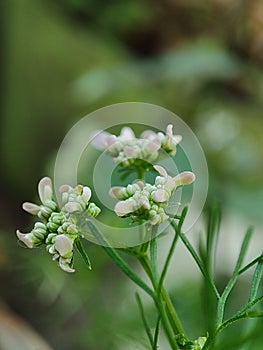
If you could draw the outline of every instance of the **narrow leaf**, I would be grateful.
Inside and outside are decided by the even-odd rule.
[[[153,350],[157,350],[158,348],[158,341],[159,335],[160,325],[160,321],[161,319],[160,314],[157,319],[157,320],[154,336],[153,346]]]
[[[249,302],[253,300],[257,297],[257,294],[260,284],[263,272],[263,257],[258,263],[255,270],[253,275],[251,289],[249,298]]]
[[[140,313],[143,323],[145,330],[152,348],[153,350],[154,348],[154,340],[151,331],[150,327],[147,321],[143,306],[142,301],[139,294],[137,292],[136,295],[136,299],[139,309]]]
[[[84,248],[80,239],[77,239],[75,242],[75,244],[84,261],[87,265],[90,270],[92,269],[91,264],[89,257],[86,252]]]

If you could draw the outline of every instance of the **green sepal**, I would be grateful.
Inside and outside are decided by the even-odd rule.
[[[92,269],[90,260],[84,248],[80,239],[79,238],[75,240],[75,243],[76,247],[81,255],[84,261],[87,265],[90,270]]]

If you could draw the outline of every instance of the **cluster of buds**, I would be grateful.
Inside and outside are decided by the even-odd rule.
[[[114,135],[104,131],[96,131],[93,141],[94,147],[98,149],[106,152],[113,157],[114,161],[124,167],[128,167],[134,165],[139,158],[149,162],[157,160],[163,153],[172,156],[176,154],[176,147],[182,138],[180,135],[173,135],[173,125],[169,124],[166,129],[166,134],[159,132],[156,133],[150,130],[147,130],[142,133],[139,138],[136,138],[132,129],[128,127],[123,127],[119,136]]]
[[[33,229],[28,233],[22,233],[17,229],[17,238],[29,248],[37,247],[41,245],[45,245],[48,252],[53,255],[53,260],[57,260],[61,269],[67,272],[74,272],[74,269],[72,268],[74,243],[80,236],[76,223],[76,219],[73,213],[80,212],[85,212],[85,215],[95,217],[100,213],[100,209],[93,203],[89,202],[91,195],[91,191],[89,187],[78,185],[74,188],[70,186],[66,185],[61,186],[62,198],[63,206],[61,210],[53,199],[52,183],[49,177],[45,177],[39,182],[38,189],[41,205],[28,202],[24,202],[22,206],[24,210],[33,215],[37,215],[42,221],[36,222]]]
[[[111,188],[110,195],[113,197],[121,200],[116,204],[114,209],[116,214],[121,217],[131,217],[133,221],[140,221],[144,220],[153,225],[159,224],[168,219],[168,215],[164,212],[166,208],[174,190],[180,186],[191,184],[195,179],[195,175],[189,171],[181,173],[174,177],[169,176],[163,167],[157,165],[153,168],[160,174],[155,179],[154,185],[153,185],[139,181],[126,187],[119,187],[119,186]]]

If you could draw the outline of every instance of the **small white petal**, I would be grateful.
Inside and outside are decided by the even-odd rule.
[[[188,171],[178,174],[175,178],[174,176],[174,180],[176,184],[176,186],[181,186],[190,184],[194,182],[196,178],[195,174],[192,172]]]
[[[167,192],[163,189],[159,189],[155,191],[151,194],[152,199],[156,202],[162,203],[168,201],[169,197]]]
[[[151,130],[146,130],[141,134],[141,138],[146,139],[151,139],[155,137],[156,137],[156,133]]]
[[[172,137],[173,137],[173,125],[171,124],[169,124],[166,129],[166,132],[167,136]]]
[[[174,135],[173,137],[173,141],[177,144],[179,144],[181,142],[182,138],[182,136],[180,135]]]
[[[161,141],[156,136],[156,138],[152,140],[145,145],[143,149],[149,152],[149,153],[153,153],[158,151],[161,147]]]
[[[137,153],[136,155],[136,151],[134,147],[129,146],[125,146],[124,149],[123,149],[126,156],[131,158],[132,157],[136,157]]]
[[[28,248],[33,248],[34,244],[34,243],[31,238],[29,234],[28,233],[26,234],[21,233],[18,229],[16,232],[16,234],[19,240],[23,242]]]
[[[59,265],[62,270],[69,273],[74,273],[75,271],[74,269],[69,266],[69,262],[67,261],[68,260],[60,257],[59,260]]]
[[[125,187],[118,186],[114,186],[116,187],[112,187],[109,192],[109,194],[112,198],[116,198],[120,199],[122,198],[121,194],[121,190]]]
[[[44,203],[47,201],[52,200],[53,191],[52,190],[52,182],[50,178],[49,177],[45,177],[41,179],[38,185],[38,191],[41,202]]]
[[[122,128],[120,135],[122,137],[126,140],[133,140],[135,139],[135,135],[133,131],[130,127],[126,127]]]
[[[75,202],[69,202],[65,204],[64,209],[68,212],[70,213],[82,211],[83,210],[80,204]]]
[[[149,208],[150,210],[151,206],[147,197],[146,196],[142,196],[139,200],[138,202],[138,206],[141,208],[142,207],[148,210]]]
[[[41,208],[37,205],[33,203],[29,202],[24,202],[22,205],[23,210],[24,210],[29,213],[33,215],[37,215],[39,213],[40,209]]]
[[[166,171],[162,166],[156,165],[155,164],[154,169],[162,176],[167,177],[168,175]]]
[[[92,193],[90,188],[88,186],[84,186],[83,189],[82,193],[81,198],[88,202],[91,197]]]
[[[136,201],[133,199],[131,198],[127,199],[128,200],[118,202],[115,207],[114,210],[117,216],[124,216],[128,214],[133,212],[134,211],[136,206]]]
[[[92,133],[92,144],[95,148],[99,150],[103,150],[107,147],[107,143],[106,141],[107,137],[111,135],[110,133],[103,131],[97,130]]]
[[[108,134],[110,135],[106,137],[105,142],[105,148],[108,148],[112,146],[116,143],[117,137],[114,135]]]
[[[73,248],[73,241],[67,235],[63,234],[62,234],[55,237],[55,248],[59,253],[62,257],[66,255],[71,252],[72,252]]]

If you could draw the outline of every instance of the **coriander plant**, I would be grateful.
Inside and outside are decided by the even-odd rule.
[[[244,266],[243,262],[252,236],[252,228],[247,229],[233,273],[224,289],[220,291],[215,280],[214,265],[220,222],[220,211],[215,207],[211,212],[206,237],[206,244],[200,244],[200,250],[196,250],[184,231],[183,226],[188,211],[187,207],[180,208],[179,214],[167,210],[171,198],[180,187],[194,184],[198,179],[189,168],[173,177],[159,162],[162,158],[176,156],[178,145],[183,137],[173,134],[173,126],[169,123],[165,133],[146,130],[137,138],[131,128],[124,126],[119,136],[103,131],[97,131],[93,136],[94,147],[107,153],[124,173],[136,172],[138,180],[126,186],[113,186],[108,195],[118,200],[114,209],[116,216],[130,219],[131,224],[140,226],[143,238],[141,244],[131,247],[114,248],[105,235],[98,227],[94,218],[100,214],[101,210],[98,205],[91,201],[92,191],[86,184],[73,187],[66,185],[60,186],[61,204],[57,204],[54,195],[51,178],[45,177],[39,182],[38,189],[40,204],[26,202],[22,205],[24,210],[38,218],[31,232],[22,233],[17,229],[17,238],[28,248],[44,247],[63,271],[70,273],[75,271],[73,264],[74,250],[78,249],[87,265],[91,270],[91,262],[82,244],[86,236],[83,232],[83,226],[114,262],[137,286],[151,298],[156,310],[155,329],[150,328],[140,294],[136,292],[136,298],[143,325],[149,340],[149,349],[158,350],[160,328],[164,332],[172,349],[216,349],[218,335],[231,325],[241,319],[262,317],[263,313],[259,303],[263,300],[262,288],[260,286],[263,270],[263,253]],[[215,306],[210,322],[210,326],[206,333],[202,334],[196,339],[190,339],[166,289],[164,283],[175,248],[179,239],[185,245],[202,274],[209,298]],[[228,298],[240,276],[250,268],[254,268],[250,291],[245,304],[231,315],[226,315],[225,311]],[[161,236],[159,226],[164,223],[173,229],[173,239],[163,266],[158,263],[158,241]],[[130,266],[125,258],[128,254],[135,258],[148,277],[146,281]],[[145,180],[148,173],[154,174],[154,180],[150,183]]]

